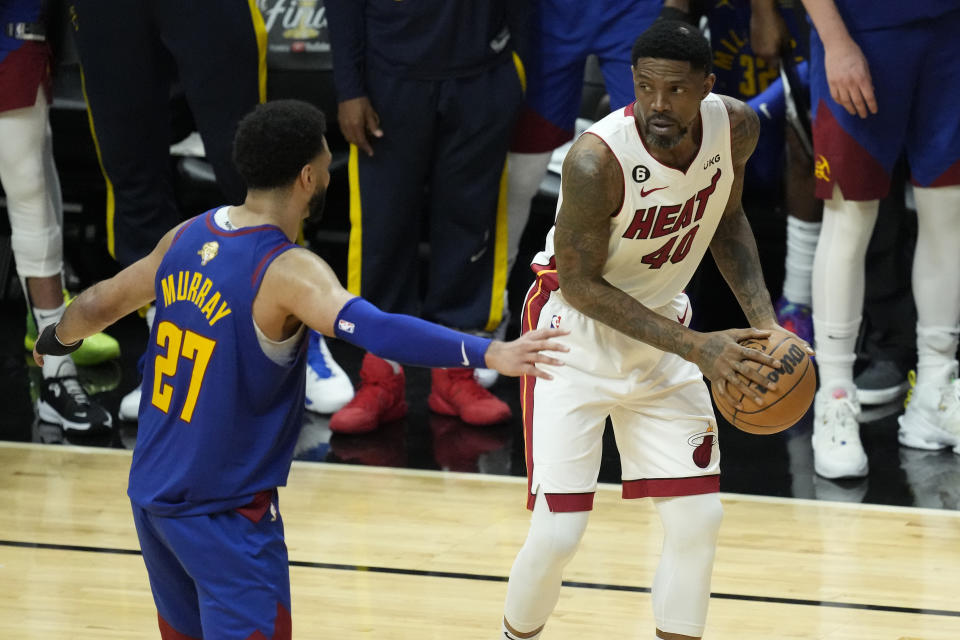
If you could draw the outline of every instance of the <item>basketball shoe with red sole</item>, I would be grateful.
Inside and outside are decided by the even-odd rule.
[[[361,383],[352,400],[332,416],[329,427],[332,432],[354,434],[371,432],[381,424],[397,420],[404,417],[408,410],[405,398],[405,377],[402,368],[396,374],[390,363],[368,352],[364,357],[360,372]]]
[[[508,420],[512,414],[508,405],[481,386],[476,380],[472,369],[433,369],[431,392],[428,399],[429,408],[439,414],[459,417],[465,423],[477,426],[493,425]]]

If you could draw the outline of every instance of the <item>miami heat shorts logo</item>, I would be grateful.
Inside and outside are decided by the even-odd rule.
[[[826,158],[822,155],[818,155],[815,165],[815,179],[830,182],[830,166]]]
[[[714,441],[715,437],[714,428],[710,425],[707,430],[693,435],[688,438],[688,444],[694,448],[692,456],[694,462],[698,468],[707,468],[711,461]]]
[[[550,326],[550,328],[556,329],[560,327],[561,317],[560,315],[553,315],[551,319]]]
[[[217,241],[211,241],[203,244],[202,248],[196,253],[201,256],[201,265],[204,266],[210,261],[216,257],[218,253],[219,245]]]

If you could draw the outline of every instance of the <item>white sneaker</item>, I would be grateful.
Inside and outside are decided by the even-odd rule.
[[[118,419],[125,421],[137,421],[142,392],[141,387],[139,385],[122,398],[118,410]]]
[[[952,447],[955,453],[960,454],[960,380],[956,376],[956,364],[954,364],[948,383],[938,387],[931,384],[917,386],[915,371],[909,372],[908,379],[912,388],[907,399],[906,410],[898,420],[899,424],[898,439],[902,445],[919,449],[934,450]]]
[[[354,390],[350,379],[333,358],[321,334],[311,330],[309,338],[307,361],[305,405],[308,410],[324,414],[332,414],[345,406],[354,397]]]
[[[858,417],[860,413],[860,406],[856,399],[856,389],[839,386],[828,389],[822,389],[817,392],[814,403],[814,431],[812,439],[812,446],[814,454],[814,467],[817,474],[828,479],[864,477],[868,474],[868,461],[860,439]]]

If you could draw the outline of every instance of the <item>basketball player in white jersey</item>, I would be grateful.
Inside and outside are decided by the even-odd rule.
[[[611,416],[621,460],[624,498],[653,497],[665,530],[663,552],[651,592],[659,639],[700,638],[704,629],[714,553],[721,516],[717,427],[703,374],[727,397],[743,392],[755,397],[746,380],[774,388],[755,371],[757,362],[779,368],[779,361],[737,343],[779,328],[761,271],[755,241],[741,204],[744,166],[758,139],[759,120],[750,107],[734,99],[712,94],[711,50],[705,37],[685,23],[662,19],[641,35],[634,45],[631,58],[637,102],[598,121],[573,146],[565,160],[556,223],[532,266],[537,276],[524,304],[523,331],[559,326],[569,331],[567,364],[549,381],[524,378],[522,393],[529,483],[528,506],[533,511],[530,532],[511,570],[501,638],[526,640],[539,637],[558,599],[564,566],[572,559],[584,532],[597,483],[605,418]],[[692,312],[683,289],[709,247],[753,328],[701,333],[688,329]]]

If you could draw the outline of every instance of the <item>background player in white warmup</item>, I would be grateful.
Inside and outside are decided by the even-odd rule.
[[[548,381],[525,377],[522,390],[529,483],[528,508],[533,510],[529,535],[511,570],[502,632],[508,640],[538,638],[557,601],[564,567],[574,554],[585,529],[599,473],[605,417],[612,417],[623,469],[623,495],[627,498],[653,496],[665,530],[664,549],[651,592],[659,638],[699,638],[704,628],[714,553],[722,511],[719,497],[719,456],[715,417],[701,371],[725,394],[751,393],[741,375],[762,384],[755,362],[780,367],[774,359],[737,343],[747,337],[767,337],[769,329],[780,329],[761,272],[755,241],[741,204],[744,166],[757,141],[760,121],[749,107],[735,99],[710,94],[714,82],[709,44],[698,31],[683,22],[660,20],[637,39],[631,57],[637,102],[597,122],[574,144],[563,165],[561,195],[556,223],[532,266],[537,275],[524,307],[523,331],[552,326],[570,330],[568,363]],[[683,289],[709,247],[753,328],[701,333],[687,329],[692,313]]]

